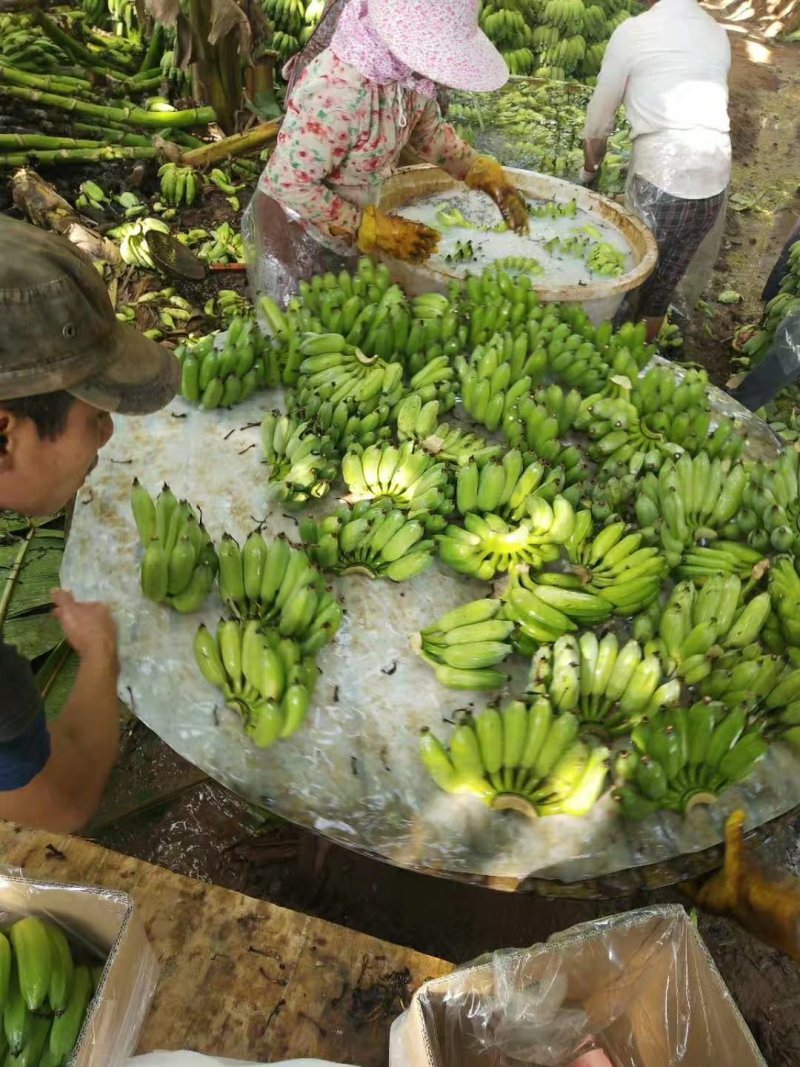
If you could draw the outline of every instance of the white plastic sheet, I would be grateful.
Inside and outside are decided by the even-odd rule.
[[[157,1051],[141,1056],[133,1057],[121,1067],[355,1067],[355,1065],[336,1064],[316,1059],[305,1059],[275,1062],[271,1064],[255,1063],[251,1061],[232,1060],[206,1056],[195,1052],[185,1051]]]

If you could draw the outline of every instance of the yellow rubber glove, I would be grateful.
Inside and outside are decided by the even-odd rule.
[[[422,224],[394,215],[387,215],[370,205],[363,213],[357,236],[357,245],[360,251],[368,253],[376,249],[383,251],[400,260],[414,262],[421,262],[429,258],[436,250],[441,236],[439,232]]]
[[[497,205],[507,226],[518,233],[528,233],[529,214],[523,198],[516,188],[509,182],[500,164],[493,157],[482,156],[477,158],[466,175],[465,181],[469,188],[483,191],[492,198]]]

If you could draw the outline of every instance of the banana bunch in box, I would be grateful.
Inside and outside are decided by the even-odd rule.
[[[659,630],[659,649],[667,671],[682,678],[687,685],[696,685],[711,674],[716,660],[727,650],[745,648],[757,642],[772,609],[770,594],[765,591],[746,600],[740,579],[735,575],[716,574],[708,578],[698,590],[692,581],[683,581],[676,585],[663,609]]]
[[[269,470],[269,496],[289,507],[298,507],[326,495],[338,471],[338,465],[324,439],[315,433],[310,423],[272,411],[263,418],[261,426],[262,453]]]
[[[5,1064],[60,1067],[70,1060],[103,969],[100,965],[94,966],[74,952],[62,929],[54,923],[31,915],[15,922],[7,933],[0,933],[0,1002],[4,1014],[0,1042]]]
[[[247,400],[254,392],[266,385],[266,368],[263,352],[263,340],[252,319],[248,316],[233,315],[220,345],[218,333],[210,334],[194,344],[179,345],[175,352],[182,365],[181,393],[186,400],[207,410],[213,410],[219,407],[232,407]]]
[[[446,467],[423,450],[406,441],[398,447],[390,444],[376,444],[359,451],[351,450],[342,459],[342,474],[353,501],[390,499],[397,508],[408,513],[411,518],[420,518],[431,532],[442,528],[445,524],[444,517],[452,511],[452,492]]]
[[[557,468],[549,469],[537,459],[526,466],[521,451],[509,448],[500,461],[492,459],[485,463],[473,460],[459,469],[456,481],[456,509],[463,517],[473,513],[493,513],[512,522],[519,522],[529,515],[529,502],[538,495],[551,503],[564,486],[563,473]]]
[[[168,605],[180,613],[192,613],[201,609],[214,583],[218,568],[217,555],[208,534],[193,507],[185,500],[179,501],[166,484],[155,501],[135,478],[132,486],[131,503],[133,515],[144,552],[140,568],[140,581],[143,594],[150,600]]]
[[[399,442],[408,440],[417,444],[439,460],[461,467],[469,466],[473,463],[481,467],[500,454],[502,447],[498,444],[492,444],[482,437],[469,431],[438,422],[441,406],[440,400],[434,399],[425,402],[418,392],[408,394],[397,406],[394,415]]]
[[[501,600],[488,598],[474,601],[449,612],[411,638],[412,650],[433,667],[437,681],[448,688],[471,691],[491,690],[502,688],[508,677],[496,667],[514,651],[510,640],[515,624],[501,617]]]
[[[181,166],[175,163],[169,162],[164,164],[159,168],[158,175],[160,182],[160,194],[162,202],[173,208],[188,207],[194,204],[201,189],[201,184],[194,168],[190,166]]]
[[[310,559],[321,569],[341,574],[362,573],[372,578],[385,577],[395,582],[407,580],[426,570],[433,561],[435,546],[433,540],[427,539],[425,525],[394,506],[390,500],[371,501],[366,500],[355,504],[352,508],[340,507],[331,515],[318,522],[308,518],[300,522],[300,533]]]
[[[245,733],[258,748],[266,748],[280,739],[287,739],[299,730],[305,720],[318,673],[313,655],[305,655],[296,641],[254,620],[245,622],[222,620],[214,634],[201,624],[193,641],[196,663],[206,680],[222,692],[227,706],[240,713]]]
[[[578,719],[569,712],[554,715],[551,701],[540,695],[528,703],[513,701],[499,708],[489,707],[478,715],[462,714],[446,747],[426,728],[420,738],[420,754],[424,765],[438,787],[448,793],[473,795],[496,811],[513,810],[530,817],[557,815],[579,816],[588,813],[603,793],[608,777],[609,749],[581,740],[578,735]]]
[[[561,557],[562,545],[570,538],[576,519],[574,508],[564,496],[556,495],[551,503],[538,496],[530,498],[526,519],[510,524],[494,512],[470,512],[463,517],[464,527],[449,525],[439,537],[439,555],[443,562],[458,572],[482,580],[491,580],[497,575],[524,565],[538,568]],[[499,467],[499,477],[504,478],[504,471]]]
[[[326,588],[323,578],[304,551],[291,547],[283,536],[268,543],[257,530],[248,536],[243,548],[229,535],[224,535],[218,549],[219,561],[219,589],[221,598],[227,610],[239,621],[256,620],[274,627],[280,636],[296,642],[303,656],[312,656],[335,636],[342,618],[341,607],[336,599]]]
[[[727,787],[746,778],[769,747],[760,730],[748,726],[746,711],[740,708],[729,711],[720,703],[703,701],[686,708],[672,708],[639,724],[632,733],[633,748],[619,760],[616,768],[622,783],[613,795],[624,817],[635,820],[644,818],[660,810],[688,813],[698,804],[712,804]]]
[[[611,738],[630,731],[636,724],[650,718],[662,709],[677,705],[682,695],[678,680],[665,678],[658,656],[648,652],[636,641],[630,640],[621,647],[615,633],[606,633],[600,640],[592,630],[579,635],[567,634],[551,645],[542,645],[533,656],[528,683],[528,692],[546,694],[557,710],[574,713],[585,728],[605,738]]]

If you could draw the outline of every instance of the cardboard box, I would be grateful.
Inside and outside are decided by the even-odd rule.
[[[502,1067],[510,1063],[537,1064],[537,1059],[513,1060],[481,1044],[498,997],[514,1000],[517,1013],[533,983],[551,983],[555,974],[566,978],[565,1009],[581,1009],[589,1016],[584,1033],[596,1035],[615,1067],[707,1067],[715,1063],[732,1067],[763,1067],[767,1066],[696,929],[682,907],[654,907],[588,923],[553,937],[546,945],[500,953],[420,987],[407,1012],[394,1023],[391,1034],[390,1067]],[[555,1060],[544,1057],[541,1063],[551,1065]]]
[[[37,881],[3,875],[0,879],[0,921],[5,923],[27,915],[34,915],[57,922],[76,945],[92,946],[107,958],[101,981],[86,1017],[76,1048],[67,1067],[112,1067],[128,1058],[134,1051],[156,987],[158,972],[157,961],[131,897],[121,892],[92,887]]]

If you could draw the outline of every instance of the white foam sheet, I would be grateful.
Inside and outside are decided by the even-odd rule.
[[[241,541],[262,520],[268,536],[283,531],[299,543],[295,518],[268,507],[266,469],[261,463],[258,424],[265,410],[277,405],[275,397],[262,395],[231,411],[199,412],[178,399],[162,413],[139,419],[116,417],[116,433],[79,496],[62,571],[63,584],[79,597],[109,601],[119,627],[121,663],[120,696],[167,744],[228,788],[338,842],[403,866],[474,880],[507,879],[506,886],[526,878],[572,881],[600,877],[617,886],[624,871],[718,844],[726,813],[742,802],[755,822],[764,822],[800,803],[798,761],[788,749],[775,745],[746,790],[731,790],[716,810],[696,809],[686,821],[668,814],[635,826],[624,826],[605,797],[586,818],[553,817],[532,821],[513,813],[492,813],[472,798],[448,796],[436,788],[419,763],[417,741],[421,727],[429,726],[446,738],[447,721],[460,706],[482,707],[486,698],[446,690],[435,682],[432,671],[408,649],[409,636],[453,606],[486,594],[486,586],[453,575],[437,565],[411,582],[398,584],[352,576],[332,582],[346,607],[345,619],[335,642],[318,656],[322,673],[307,722],[300,734],[265,751],[256,750],[242,734],[237,717],[223,707],[220,694],[203,679],[194,662],[191,640],[201,620],[215,627],[223,608],[215,595],[201,615],[181,616],[142,598],[137,574],[141,553],[128,501],[134,475],[154,494],[164,481],[199,508],[214,540],[227,530]],[[335,505],[330,497],[317,506],[325,510]],[[517,683],[524,679],[525,667],[520,661]]]

